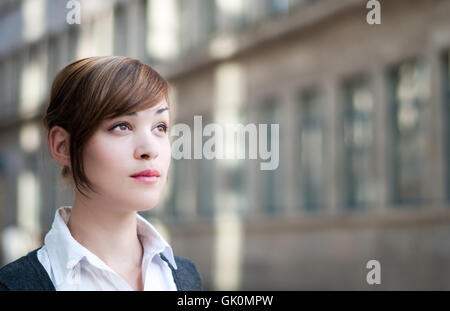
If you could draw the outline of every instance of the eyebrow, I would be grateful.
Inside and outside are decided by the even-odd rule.
[[[167,106],[162,108],[161,108],[156,111],[155,114],[160,114],[165,111],[169,109],[168,108]],[[136,116],[137,114],[137,112],[129,112],[131,113],[127,113],[126,116]]]

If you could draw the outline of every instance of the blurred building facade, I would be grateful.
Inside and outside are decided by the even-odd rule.
[[[72,193],[60,180],[58,167],[48,154],[46,136],[41,120],[45,110],[52,80],[58,70],[75,59],[97,55],[125,55],[138,58],[156,68],[171,83],[174,123],[182,122],[193,128],[194,116],[202,116],[202,123],[280,124],[280,164],[275,171],[260,171],[260,160],[217,160],[195,159],[172,160],[170,181],[163,202],[145,215],[160,227],[178,255],[191,258],[198,266],[208,289],[450,289],[450,57],[450,0],[381,0],[381,25],[369,25],[366,20],[367,10],[365,0],[175,0],[81,1],[81,24],[67,24],[67,0],[5,0],[0,3],[0,193],[0,222],[3,264],[41,244],[59,206],[71,205]],[[381,285],[368,285],[366,263],[373,258],[381,263]]]

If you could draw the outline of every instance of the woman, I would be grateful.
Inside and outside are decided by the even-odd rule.
[[[60,207],[56,212],[52,227],[45,237],[45,242],[42,247],[0,269],[0,288],[14,290],[201,290],[201,278],[193,263],[186,259],[174,256],[171,248],[154,227],[136,212],[152,209],[158,202],[167,180],[171,157],[171,149],[168,132],[170,117],[169,113],[168,84],[155,70],[135,59],[113,56],[109,57],[91,57],[74,62],[61,70],[53,82],[48,109],[44,118],[44,124],[48,132],[48,141],[51,155],[62,167],[62,176],[70,181],[73,187],[74,199],[72,206]]]

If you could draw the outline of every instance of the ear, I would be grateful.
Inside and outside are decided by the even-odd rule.
[[[61,165],[71,167],[70,162],[70,134],[66,130],[59,126],[55,126],[50,129],[49,135],[49,144],[51,156]]]

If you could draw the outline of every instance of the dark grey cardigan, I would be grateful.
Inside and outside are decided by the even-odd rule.
[[[55,291],[55,288],[45,269],[39,261],[36,254],[39,248],[12,262],[6,265],[0,269],[0,290],[29,291]],[[178,291],[202,290],[202,282],[200,274],[193,263],[188,259],[175,256],[175,261],[178,269],[174,269],[165,256],[160,254],[161,258],[167,262],[172,271],[172,274]]]

